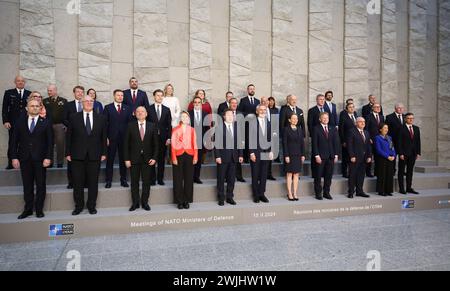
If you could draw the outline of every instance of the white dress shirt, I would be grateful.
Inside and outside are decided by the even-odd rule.
[[[91,130],[93,130],[93,112],[94,111],[90,112],[83,111],[83,117],[85,126],[86,126],[87,114],[89,114],[89,118],[91,127]]]

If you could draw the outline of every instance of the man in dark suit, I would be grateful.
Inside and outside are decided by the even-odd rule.
[[[369,102],[370,103],[364,106],[363,105],[362,112],[362,117],[365,118],[371,113],[373,112],[373,106],[376,102],[377,103],[376,97],[372,94],[368,96]],[[382,107],[381,106],[380,111],[381,115],[384,115]]]
[[[233,112],[228,108],[224,113],[224,122],[221,129],[217,128],[217,132],[216,136],[222,136],[221,140],[216,138],[215,143],[215,154],[217,166],[217,188],[218,192],[219,206],[224,206],[226,200],[227,204],[236,205],[234,198],[234,190],[236,175],[236,165],[243,162],[243,150],[239,148],[238,129],[237,124],[234,120]],[[225,181],[227,184],[226,197],[225,195]]]
[[[323,94],[318,94],[316,97],[316,106],[313,107],[308,110],[308,114],[307,123],[310,139],[311,137],[312,139],[314,130],[319,124],[320,126],[320,115],[325,112],[325,98]],[[315,159],[311,157],[311,175],[314,179],[315,174],[314,173],[316,166]]]
[[[329,125],[334,127],[338,126],[339,123],[338,118],[337,106],[332,101],[334,97],[334,93],[331,91],[327,91],[325,94],[325,98],[326,100],[324,106],[325,111],[329,113],[330,117],[330,120]]]
[[[230,99],[230,109],[232,113],[234,122],[236,122],[240,127],[241,125],[239,120],[241,116],[243,119],[243,115],[242,113],[238,111],[238,102],[237,98],[234,98]],[[246,182],[244,178],[243,179],[242,168],[242,163],[236,163],[236,180],[239,182],[244,183]],[[244,130],[243,132],[244,134],[244,139],[239,142],[244,143],[239,147],[245,149],[245,126],[243,126]],[[244,156],[245,155],[245,151],[243,151]],[[245,156],[244,159],[245,161]]]
[[[142,205],[142,208],[147,211],[151,210],[149,203],[150,191],[151,187],[150,182],[150,169],[155,166],[158,155],[159,139],[155,125],[147,121],[146,122],[147,112],[144,107],[138,107],[135,112],[137,120],[129,123],[127,129],[124,141],[124,156],[126,167],[130,168],[131,176],[131,185],[132,205],[129,211],[134,211]],[[140,200],[139,192],[139,183],[142,176],[142,196]]]
[[[196,134],[198,150],[198,157],[199,159],[197,163],[194,167],[194,183],[199,184],[203,184],[200,178],[202,159],[203,156],[207,151],[204,144],[204,137],[207,132],[211,126],[211,116],[208,115],[208,113],[202,110],[202,100],[199,96],[193,99],[194,110],[189,111],[191,126],[194,127]]]
[[[129,81],[129,83],[130,89],[124,90],[124,99],[123,103],[131,108],[133,114],[137,107],[142,106],[148,108],[149,104],[149,102],[148,97],[146,92],[138,89],[138,80],[134,77],[132,77]]]
[[[63,123],[67,130],[70,124],[70,121],[73,115],[77,113],[82,112],[83,108],[82,100],[84,96],[85,92],[85,88],[81,86],[77,86],[73,88],[74,100],[66,103],[64,107],[64,118]],[[67,161],[67,172],[68,184],[67,189],[73,189],[72,168],[72,163],[69,161]],[[67,131],[66,134],[67,136]]]
[[[312,144],[312,158],[315,162],[314,183],[315,195],[316,199],[321,200],[326,199],[331,200],[333,199],[330,193],[331,186],[334,169],[334,164],[337,163],[339,155],[339,135],[335,127],[329,126],[329,114],[326,112],[321,112],[319,118],[319,124],[313,129]],[[324,184],[322,188],[321,182],[323,176],[324,178]]]
[[[389,134],[392,138],[396,152],[397,154],[398,152],[398,138],[400,131],[403,126],[405,122],[404,109],[404,105],[400,103],[399,103],[395,105],[395,111],[391,114],[387,116],[386,117],[386,124],[388,125],[389,129]],[[394,173],[395,175],[396,167],[396,162],[394,162]]]
[[[75,216],[80,214],[83,210],[85,205],[84,196],[84,190],[86,183],[88,188],[88,196],[87,207],[91,215],[97,214],[96,205],[98,193],[98,182],[100,166],[101,161],[106,160],[107,148],[107,127],[105,117],[93,111],[94,101],[91,96],[86,96],[82,99],[83,111],[72,115],[67,132],[66,139],[66,159],[72,163],[75,209],[71,214]]]
[[[398,154],[400,158],[399,161],[399,171],[398,175],[399,187],[399,192],[402,194],[410,193],[413,194],[420,194],[412,188],[412,184],[414,168],[417,159],[419,159],[421,155],[421,138],[420,131],[419,127],[414,125],[414,114],[410,113],[405,114],[405,124],[401,128],[398,135]],[[404,177],[405,167],[406,169],[406,192],[405,190]]]
[[[252,119],[256,118],[256,106],[260,105],[260,101],[255,97],[256,89],[255,85],[251,84],[247,86],[247,96],[241,99],[239,104],[238,111],[240,112],[247,118],[251,121]],[[247,163],[249,162],[249,126],[246,122],[245,129],[245,137],[246,147],[244,150],[244,162]]]
[[[379,136],[379,128],[380,124],[384,123],[385,120],[383,115],[381,113],[381,106],[379,103],[375,103],[372,107],[372,113],[365,117],[366,121],[366,128],[365,128],[369,133],[371,141],[372,147],[372,152],[376,151],[375,150],[375,146],[374,144],[375,138],[378,134]],[[372,163],[368,163],[366,166],[366,176],[371,178],[375,176],[372,173]],[[372,161],[373,163],[373,158]]]
[[[156,185],[156,179],[159,185],[165,185],[164,181],[165,160],[167,148],[171,143],[172,126],[171,125],[172,121],[170,109],[162,104],[164,93],[162,90],[155,90],[153,93],[155,103],[147,108],[148,115],[147,120],[155,124],[159,138],[160,142],[158,149],[159,151],[157,161],[157,174],[154,166],[151,169],[151,185]]]
[[[234,96],[233,92],[229,91],[226,94],[226,100],[225,102],[220,104],[218,108],[217,113],[219,116],[223,116],[224,112],[228,109],[229,109],[230,105],[230,100],[235,97]]]
[[[350,132],[356,127],[357,113],[356,114],[354,103],[348,103],[345,110],[340,113],[339,124],[339,129],[338,127],[340,139],[342,146],[342,162],[341,164],[342,174],[344,178],[349,178],[348,171],[349,157],[347,147],[347,142]]]
[[[7,154],[8,158],[8,164],[6,168],[8,170],[13,169],[11,154],[12,145],[11,142],[12,134],[14,130],[14,126],[17,120],[26,112],[27,100],[31,92],[25,89],[25,79],[20,76],[16,76],[14,83],[15,83],[15,88],[10,90],[6,90],[3,97],[2,114],[3,123],[4,127],[8,130],[9,139],[8,144],[8,150]]]
[[[363,189],[365,174],[365,170],[366,164],[371,163],[372,159],[372,149],[369,132],[365,130],[365,119],[361,117],[357,119],[356,126],[350,133],[347,142],[347,148],[350,158],[350,176],[348,182],[349,189],[348,192],[348,198],[352,199],[354,196],[356,187],[356,196],[360,197],[369,198],[370,196],[364,193]]]
[[[11,142],[12,147],[11,152],[12,164],[15,169],[21,169],[22,176],[25,205],[23,213],[18,218],[20,220],[32,215],[35,208],[37,218],[43,218],[44,214],[43,210],[46,193],[46,168],[50,166],[53,153],[53,133],[52,126],[49,120],[39,116],[39,112],[43,105],[38,99],[30,99],[27,104],[26,110],[29,113],[16,120]],[[36,200],[34,193],[34,184],[36,184]]]
[[[257,105],[257,112],[258,118],[249,124],[251,129],[250,134],[250,141],[249,146],[250,162],[252,177],[252,185],[253,199],[255,203],[263,202],[264,203],[269,203],[268,199],[265,195],[269,162],[274,159],[274,155],[272,151],[272,137],[271,126],[266,117],[267,109],[264,105]]]
[[[279,114],[274,110],[276,109],[270,109],[269,106],[270,105],[268,97],[261,97],[260,104],[266,107],[266,118],[269,123],[275,127],[277,122],[279,121]],[[276,179],[273,175],[272,168],[273,161],[269,161],[268,172],[267,180],[276,181]],[[279,134],[275,133],[273,133],[275,138],[275,134],[276,135],[278,140],[279,140]],[[272,123],[272,119],[277,119],[275,120]]]
[[[112,187],[113,169],[115,158],[118,150],[119,161],[120,177],[121,186],[127,188],[129,187],[127,180],[127,172],[124,161],[124,139],[127,127],[132,118],[132,113],[131,108],[123,103],[123,90],[114,90],[114,102],[106,106],[105,107],[103,113],[106,119],[108,130],[107,128],[108,151],[106,167],[106,183],[105,188],[109,189]]]

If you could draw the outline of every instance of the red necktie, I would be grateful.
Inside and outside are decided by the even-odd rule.
[[[366,138],[364,132],[365,131],[360,131],[361,135],[365,144],[366,141]]]
[[[410,135],[411,139],[414,139],[414,132],[412,127],[411,125],[409,132],[410,130]]]
[[[378,126],[380,123],[380,119],[378,114],[376,114],[376,118]]]
[[[132,101],[134,105],[136,102],[136,98],[137,100],[136,95],[136,91],[133,91],[133,94]]]
[[[120,104],[116,105],[118,106],[118,112],[120,116],[121,113],[121,108]]]
[[[329,132],[327,128],[327,126],[325,126],[324,129],[326,138],[328,139],[329,137]]]
[[[144,123],[140,124],[140,136],[142,141],[144,141],[145,135],[144,124],[142,124]]]

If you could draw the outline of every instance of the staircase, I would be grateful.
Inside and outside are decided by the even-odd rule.
[[[422,161],[417,164],[413,187],[419,191],[420,195],[402,195],[395,192],[394,197],[381,197],[373,194],[370,199],[356,198],[352,200],[346,198],[347,180],[340,175],[340,165],[336,165],[331,192],[335,200],[330,201],[319,201],[314,198],[313,181],[310,177],[310,164],[305,162],[304,169],[305,176],[301,178],[299,187],[300,201],[292,203],[286,199],[285,179],[280,176],[281,164],[273,164],[273,175],[277,177],[277,181],[267,183],[267,195],[270,200],[270,204],[253,204],[251,195],[250,170],[249,165],[243,165],[243,173],[248,183],[236,183],[235,196],[238,205],[221,207],[217,206],[216,181],[216,166],[208,164],[202,167],[202,178],[204,185],[194,185],[194,202],[189,210],[179,210],[173,205],[172,182],[172,167],[166,166],[166,186],[155,186],[151,188],[150,204],[153,210],[147,213],[141,209],[132,213],[128,212],[131,202],[130,188],[123,188],[117,183],[110,189],[104,189],[104,175],[103,170],[100,180],[98,202],[98,215],[92,217],[85,211],[81,216],[72,217],[73,203],[72,190],[67,189],[66,169],[49,169],[47,175],[47,194],[45,208],[46,217],[42,220],[31,217],[22,221],[17,220],[17,216],[23,209],[23,196],[22,183],[19,171],[1,171],[0,188],[0,243],[49,240],[74,237],[96,236],[194,228],[282,221],[397,212],[446,208],[450,208],[450,174],[446,168],[439,167],[428,161]],[[367,178],[365,184],[365,192],[375,193],[376,180]],[[114,172],[114,181],[119,181],[117,167]],[[56,227],[59,231],[51,232]]]

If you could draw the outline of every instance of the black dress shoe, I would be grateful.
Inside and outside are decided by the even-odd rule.
[[[105,184],[105,188],[108,189],[112,188],[112,183],[108,182]]]
[[[416,191],[413,189],[409,189],[411,190],[407,190],[407,193],[418,195],[420,193]]]
[[[129,188],[129,183],[128,185],[127,181],[122,181],[121,183],[121,187],[128,188]]]
[[[96,215],[97,214],[97,210],[94,208],[95,209],[90,209],[89,212],[90,215]]]
[[[379,197],[380,196],[386,197],[387,195],[384,193],[378,193]]]
[[[232,205],[236,205],[237,204],[234,200],[233,198],[229,198],[225,201],[229,204]]]
[[[32,211],[25,211],[17,218],[20,220],[26,219],[28,217],[34,214],[33,213]]]
[[[348,179],[349,177],[349,175],[344,175],[341,177]]]
[[[373,174],[366,174],[366,177],[371,178],[375,177],[374,176]]]
[[[11,165],[9,165],[5,168],[7,170],[11,170],[15,168]]]
[[[260,199],[258,198],[254,198],[253,201],[255,203],[260,203]]]
[[[294,198],[290,198],[289,195],[287,195],[288,201],[295,201],[295,199]]]
[[[245,179],[241,178],[237,178],[237,181],[243,183],[247,182],[246,181]]]
[[[269,199],[264,195],[260,197],[260,201],[264,203],[269,203]]]
[[[185,202],[183,206],[185,210],[186,209],[189,209],[190,208],[190,204],[187,202]]]
[[[143,204],[142,208],[146,211],[151,211],[151,206],[150,208],[149,204]]]
[[[163,186],[166,184],[162,181],[158,181],[158,185]]]
[[[317,196],[316,194],[315,198],[318,200],[322,201],[323,199],[323,197],[321,196]]]
[[[370,198],[370,196],[365,193],[359,193],[361,194],[356,194],[357,197],[368,198]]]
[[[393,194],[391,193],[387,193],[386,196],[391,196],[392,198]]]
[[[151,182],[150,183],[151,186],[156,186],[156,182],[153,181]]]
[[[408,193],[406,191],[402,190],[400,190],[399,193],[402,194],[406,195]]]
[[[72,213],[73,216],[77,216],[81,214],[82,210],[83,209],[75,209]]]
[[[182,209],[184,209],[184,205],[183,204],[179,204],[178,203],[177,208],[181,210]]]
[[[36,217],[39,218],[44,218],[45,216],[43,212],[41,211],[37,212],[36,213]]]
[[[224,206],[224,204],[225,204],[223,200],[219,200],[218,205],[220,206]]]
[[[132,212],[136,211],[139,207],[139,205],[132,205],[129,210],[131,212]]]
[[[348,196],[346,196],[350,199],[353,199],[354,197],[354,195],[352,194],[348,194]]]
[[[328,200],[333,200],[332,196],[329,194],[324,194],[323,197]]]
[[[268,176],[270,177],[267,177],[267,179],[272,181],[276,181],[276,178],[272,176]]]
[[[203,182],[199,179],[194,179],[194,183],[199,184],[203,184]]]
[[[73,189],[73,185],[72,184],[68,184],[67,189]]]

